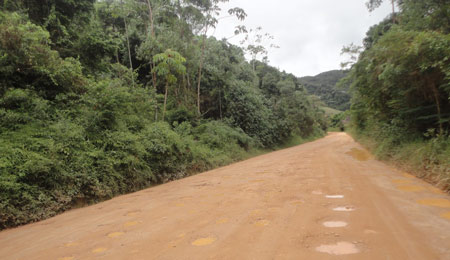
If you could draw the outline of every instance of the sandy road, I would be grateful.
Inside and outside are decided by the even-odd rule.
[[[343,133],[332,133],[323,139],[296,147],[268,154],[184,179],[113,199],[109,201],[81,209],[73,210],[42,222],[0,232],[0,259],[224,259],[416,259],[420,260],[439,259],[450,259],[450,197],[422,181],[375,160],[347,135]]]

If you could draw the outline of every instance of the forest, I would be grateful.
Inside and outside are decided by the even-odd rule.
[[[353,57],[360,56],[353,64],[350,60],[350,73],[341,83],[350,84],[352,99],[350,113],[354,136],[374,151],[380,158],[392,161],[439,185],[442,189],[450,190],[450,36],[450,2],[443,0],[394,0],[388,1],[392,6],[393,13],[383,21],[368,30],[363,46],[347,46],[342,50]],[[367,4],[370,11],[380,6],[383,0],[370,0]]]
[[[299,78],[300,82],[304,85],[308,92],[309,93],[318,97],[328,107],[341,111],[347,111],[350,107],[350,102],[351,96],[349,92],[348,85],[341,86],[337,83],[346,76],[346,71],[340,70],[333,70],[331,71],[324,72],[314,76],[308,76]]]
[[[327,121],[323,112],[315,104],[298,78],[268,65],[266,58],[247,60],[244,56],[267,52],[263,45],[236,46],[209,34],[219,21],[220,4],[227,0],[76,0],[14,0],[3,0],[0,12],[0,229],[11,227],[44,219],[69,209],[90,204],[243,159],[251,155],[277,148],[290,142],[322,136],[327,128]],[[231,19],[242,20],[246,17],[245,11],[237,7],[227,10]],[[249,32],[243,27],[236,27],[236,34]]]

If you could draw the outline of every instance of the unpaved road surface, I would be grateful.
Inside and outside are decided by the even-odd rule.
[[[0,259],[232,259],[389,259],[393,260],[406,259],[430,260],[435,259],[450,259],[450,197],[428,184],[406,173],[397,170],[375,160],[345,133],[333,133],[320,140],[258,157],[228,166],[117,198],[96,205],[70,211],[51,219],[17,228],[0,232]]]

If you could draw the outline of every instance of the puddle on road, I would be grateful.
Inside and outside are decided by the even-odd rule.
[[[450,212],[447,212],[440,215],[443,219],[444,218],[449,219],[450,221]]]
[[[340,206],[342,207],[337,207],[333,208],[333,211],[339,211],[348,212],[353,211],[356,209],[352,206]]]
[[[124,225],[124,227],[130,227],[138,224],[138,222],[136,221],[129,221],[131,222],[126,222]]]
[[[102,248],[97,248],[92,250],[92,253],[101,253],[106,251],[108,249],[106,248],[100,247]]]
[[[353,243],[347,242],[339,242],[336,244],[326,245],[322,245],[318,247],[316,247],[316,251],[333,255],[343,255],[359,253],[360,251]]]
[[[401,190],[402,191],[412,192],[416,192],[425,190],[425,188],[421,186],[413,185],[400,185],[396,187],[398,188],[397,189]]]
[[[413,179],[417,178],[416,177],[412,175],[407,173],[403,173],[402,175],[407,178]]]
[[[112,232],[111,234],[110,232],[107,236],[110,238],[115,238],[123,235],[125,233],[123,232]]]
[[[193,242],[192,241],[192,245],[197,246],[204,246],[209,245],[215,242],[216,240],[216,238],[214,237],[208,237],[206,238],[202,238],[198,239]]]
[[[364,150],[356,148],[353,148],[349,151],[345,153],[350,155],[355,159],[361,161],[366,161],[371,159],[372,157],[370,153]]]
[[[324,197],[331,199],[340,199],[344,198],[344,195],[327,195]]]
[[[139,211],[131,211],[133,212],[129,212],[125,215],[128,216],[135,216],[139,214]]]
[[[332,228],[337,227],[344,227],[348,225],[348,223],[343,221],[327,221],[322,223],[323,226]]]
[[[444,199],[423,199],[421,200],[417,200],[417,203],[424,205],[439,207],[444,208],[450,208],[450,200]]]

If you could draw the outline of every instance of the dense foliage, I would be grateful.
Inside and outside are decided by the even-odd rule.
[[[319,74],[315,76],[311,76],[303,77],[299,78],[300,83],[304,85],[309,93],[317,96],[327,106],[337,110],[344,111],[350,108],[350,99],[351,97],[347,86],[337,86],[337,84],[340,80],[346,76],[346,72],[339,70],[335,70],[331,71],[325,72]]]
[[[121,1],[109,0],[99,1],[47,0],[43,1],[2,1],[0,15],[0,229],[46,218],[70,208],[98,201],[241,159],[254,149],[271,149],[295,136],[306,137],[322,134],[326,126],[323,114],[308,97],[306,91],[295,77],[258,61],[246,62],[243,49],[206,35],[205,31],[217,22],[214,16],[219,0],[195,1],[131,0]],[[229,12],[241,20],[246,16],[242,9],[234,8]]]
[[[353,98],[352,103],[352,119],[358,135],[369,136],[375,140],[378,153],[387,157],[402,157],[403,160],[412,161],[434,179],[442,183],[443,187],[450,188],[450,58],[450,5],[449,1],[429,0],[403,0],[397,1],[400,11],[370,29],[364,42],[365,48],[351,70],[349,79],[352,83]]]

